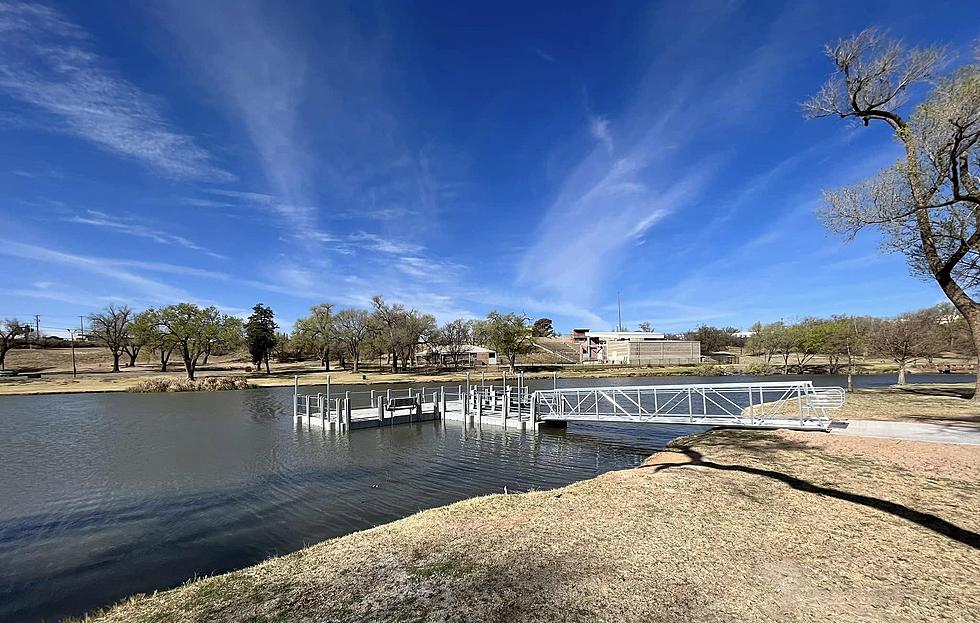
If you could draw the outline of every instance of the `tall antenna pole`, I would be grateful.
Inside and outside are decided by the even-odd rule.
[[[618,290],[617,293],[618,318],[617,331],[623,331],[622,319],[621,308],[621,304],[620,293]]]

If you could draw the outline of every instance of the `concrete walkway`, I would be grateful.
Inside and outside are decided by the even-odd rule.
[[[948,443],[980,445],[980,428],[973,426],[967,426],[872,420],[849,420],[834,423],[831,430],[831,434],[900,439],[941,443]]]

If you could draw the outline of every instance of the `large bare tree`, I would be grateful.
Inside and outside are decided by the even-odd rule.
[[[873,122],[889,129],[902,148],[902,157],[893,165],[859,184],[826,193],[828,207],[823,217],[831,229],[852,237],[866,227],[878,227],[886,236],[885,248],[905,254],[915,274],[934,280],[967,321],[974,344],[980,346],[980,306],[976,298],[980,285],[980,177],[980,62],[967,63],[943,74],[949,60],[945,47],[909,48],[876,29],[869,29],[825,47],[837,70],[814,97],[803,104],[808,116],[854,119],[869,127]],[[932,89],[909,111],[904,110],[916,87]],[[980,402],[980,373],[974,399]]]
[[[12,348],[17,337],[22,334],[27,335],[24,323],[16,319],[7,318],[0,323],[0,370],[4,369],[5,356],[8,350]]]
[[[119,361],[121,356],[130,340],[130,330],[133,314],[130,308],[124,305],[119,307],[110,304],[102,312],[94,313],[89,316],[90,326],[90,332],[95,336],[96,340],[110,350],[113,360],[113,372],[119,372]]]
[[[353,371],[358,373],[363,344],[370,337],[372,326],[372,315],[365,310],[352,308],[342,310],[333,317],[334,327],[337,338],[343,345],[345,351],[349,354],[353,361]]]

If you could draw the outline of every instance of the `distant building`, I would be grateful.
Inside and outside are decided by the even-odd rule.
[[[568,337],[579,346],[580,363],[603,363],[641,365],[695,364],[701,362],[700,342],[687,340],[666,340],[664,333],[620,331],[592,331],[586,328],[574,329]]]

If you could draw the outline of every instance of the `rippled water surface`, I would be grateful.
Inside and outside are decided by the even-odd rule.
[[[568,429],[535,434],[434,422],[336,434],[294,424],[289,412],[291,388],[212,393],[164,394],[106,394],[0,397],[0,621],[50,620],[102,606],[132,594],[174,586],[191,577],[234,569],[329,538],[400,518],[423,509],[486,493],[557,487],[612,469],[634,466],[676,436],[693,432],[690,428],[572,424]],[[684,378],[571,380],[561,385],[668,383]],[[859,377],[859,384],[889,384],[893,377]],[[840,379],[818,377],[817,382],[840,384]],[[550,386],[550,381],[537,381],[531,387]],[[935,380],[961,380],[944,375]]]

